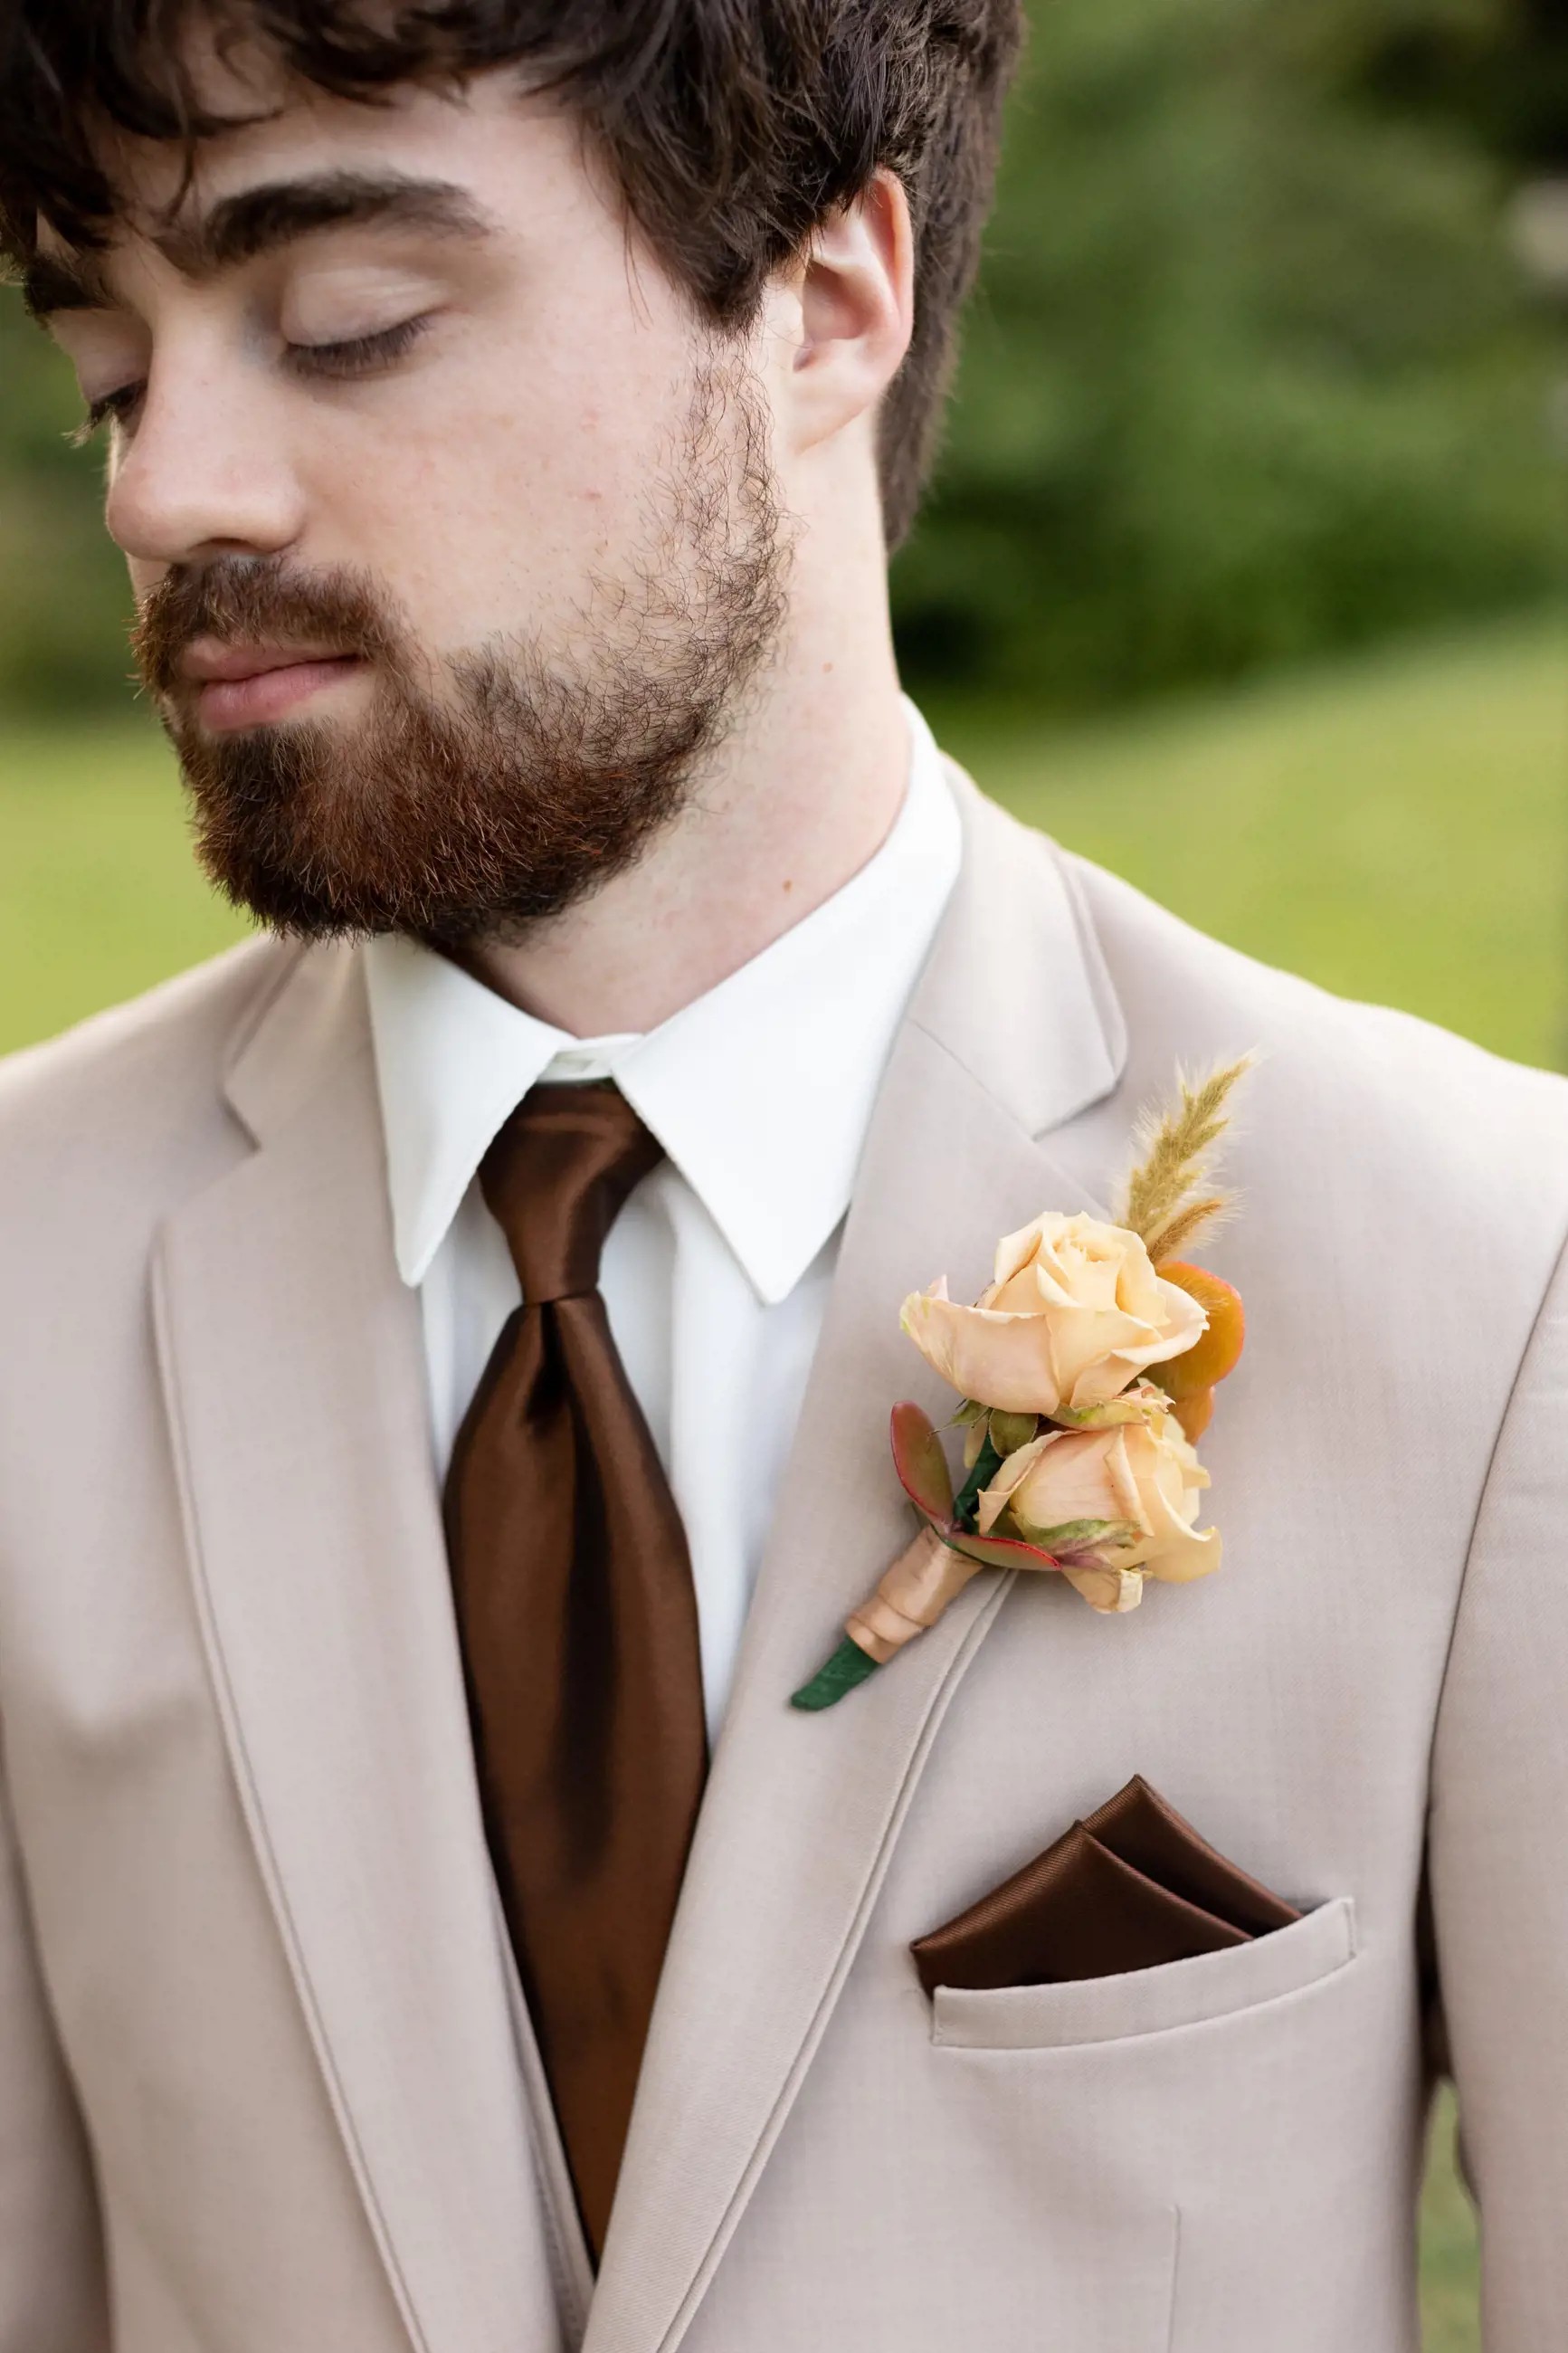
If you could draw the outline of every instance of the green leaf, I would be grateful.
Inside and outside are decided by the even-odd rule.
[[[990,1414],[989,1433],[992,1445],[1004,1460],[1027,1444],[1037,1435],[1039,1417],[1033,1414],[1005,1412],[998,1410]]]
[[[1144,1533],[1135,1522],[1082,1519],[1047,1529],[1026,1528],[1027,1538],[1076,1567],[1088,1556],[1095,1556],[1097,1566],[1103,1551],[1114,1552],[1136,1542]]]
[[[908,1495],[924,1516],[945,1525],[953,1510],[951,1473],[941,1441],[930,1419],[917,1405],[906,1400],[893,1407],[890,1422],[890,1442],[896,1472]]]
[[[819,1712],[831,1706],[877,1671],[879,1664],[847,1635],[818,1672],[791,1696],[791,1706],[807,1712]]]

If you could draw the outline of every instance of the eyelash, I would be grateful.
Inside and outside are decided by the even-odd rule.
[[[302,377],[344,380],[369,374],[401,358],[431,323],[431,313],[417,315],[377,332],[341,342],[286,347],[286,364],[292,373]],[[139,400],[143,387],[139,383],[123,385],[89,404],[86,418],[70,438],[78,447],[87,443],[107,422],[124,422]]]
[[[71,446],[79,448],[87,446],[105,424],[126,416],[142,391],[141,385],[131,385],[121,388],[89,404],[86,416],[67,437]]]
[[[294,373],[307,376],[348,377],[367,373],[401,358],[430,324],[432,313],[419,314],[382,331],[343,342],[288,347],[287,363]]]

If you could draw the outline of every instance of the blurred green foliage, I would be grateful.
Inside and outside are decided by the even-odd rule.
[[[1480,120],[1458,100],[1520,30],[1500,0],[1047,0],[1013,113],[982,296],[972,320],[937,498],[896,575],[902,639],[918,672],[979,681],[1056,702],[1103,702],[1199,675],[1224,676],[1442,616],[1505,606],[1540,591],[1560,562],[1559,482],[1548,418],[1558,353],[1554,325],[1521,283],[1506,237],[1507,202],[1520,166],[1487,146]],[[1489,135],[1514,121],[1500,102],[1485,118]]]
[[[1568,167],[1568,47],[1556,0],[1038,0],[1031,55],[1013,111],[1000,199],[936,496],[894,575],[900,642],[913,684],[988,686],[1058,708],[1114,701],[1198,676],[1227,676],[1436,617],[1521,604],[1539,595],[1559,569],[1561,481],[1548,423],[1559,330],[1521,282],[1504,229],[1509,195],[1521,174]],[[0,290],[0,703],[42,712],[123,697],[125,587],[97,520],[99,459],[64,445],[77,408],[68,373]]]

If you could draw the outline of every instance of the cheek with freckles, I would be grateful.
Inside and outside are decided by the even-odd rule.
[[[684,405],[674,385],[649,387],[640,415],[606,417],[563,385],[523,404],[481,380],[463,385],[461,399],[432,395],[426,413],[403,414],[383,434],[358,429],[342,451],[322,448],[312,499],[311,556],[318,562],[363,567],[395,598],[420,642],[447,652],[478,646],[498,636],[539,634],[550,644],[566,639],[598,582],[616,575],[628,551],[647,540],[648,486],[670,467]]]

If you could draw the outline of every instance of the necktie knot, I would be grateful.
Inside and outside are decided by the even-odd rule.
[[[605,1084],[541,1084],[531,1090],[496,1136],[479,1169],[481,1190],[508,1242],[527,1305],[534,1305],[596,1291],[605,1240],[631,1191],[663,1158],[662,1148],[619,1091]]]

